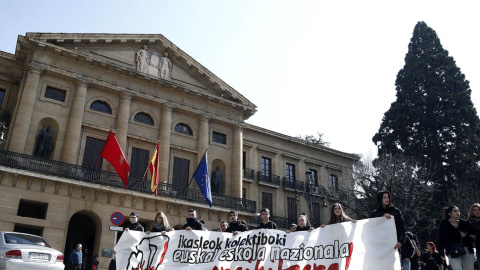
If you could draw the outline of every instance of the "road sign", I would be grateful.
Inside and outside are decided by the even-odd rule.
[[[109,227],[110,231],[122,231],[125,229],[123,227],[113,226],[112,225]]]
[[[125,219],[123,214],[119,212],[114,212],[111,217],[111,221],[113,225],[118,226],[122,225],[124,223]]]

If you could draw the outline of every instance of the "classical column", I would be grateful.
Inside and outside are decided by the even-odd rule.
[[[22,95],[21,95],[18,109],[14,127],[12,131],[10,140],[9,151],[20,153],[24,153],[25,147],[30,126],[35,102],[36,98],[37,92],[39,88],[40,77],[43,69],[32,66],[28,66],[28,72]],[[31,154],[30,152],[25,154]]]
[[[207,117],[201,116],[199,120],[198,142],[198,144],[197,164],[199,164],[203,156],[203,155],[208,148],[209,140],[209,120]]]
[[[171,136],[172,114],[172,107],[167,106],[162,109],[161,126],[160,130],[159,147],[159,182],[168,183],[168,169],[170,157],[170,140]]]
[[[63,148],[62,157],[62,161],[68,163],[72,164],[76,164],[78,156],[78,150],[80,143],[81,128],[83,120],[85,110],[85,106],[87,91],[89,85],[86,81],[77,80],[74,98],[71,106],[70,113]]]
[[[235,197],[242,198],[242,189],[243,185],[242,180],[243,182],[242,171],[242,164],[243,142],[243,132],[242,127],[238,126],[234,128],[233,134],[232,149],[231,170],[230,195]]]
[[[116,125],[116,130],[115,136],[119,144],[125,155],[127,151],[127,136],[129,123],[131,103],[131,95],[122,93],[120,99],[117,118]]]

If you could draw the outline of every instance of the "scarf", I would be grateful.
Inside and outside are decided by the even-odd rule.
[[[164,225],[165,224],[161,223],[154,222],[153,226],[155,226],[153,227],[159,231],[165,231],[164,226]]]

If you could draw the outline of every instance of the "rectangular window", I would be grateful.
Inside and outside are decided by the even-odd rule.
[[[147,168],[150,161],[150,152],[147,150],[132,147],[132,152],[130,166],[131,167],[130,174],[131,177],[142,179],[145,174]]]
[[[46,89],[45,93],[45,97],[51,99],[63,102],[65,101],[66,93],[66,91],[58,89],[53,87],[47,86]]]
[[[105,142],[105,140],[95,138],[86,136],[86,140],[84,154],[82,164],[83,167],[91,169],[95,169],[96,166],[98,161],[98,164],[97,169],[101,171],[102,167],[103,158],[100,156],[104,146]]]
[[[212,137],[212,141],[218,143],[222,144],[226,144],[227,143],[226,138],[226,134],[224,134],[217,132],[213,131]]]
[[[46,219],[46,216],[48,207],[48,203],[46,203],[21,199],[19,203],[18,211],[17,212],[17,216],[34,218],[39,219]]]
[[[288,197],[287,200],[287,207],[289,223],[297,223],[297,217],[298,219],[297,210],[297,202],[295,198],[292,198]]]
[[[270,176],[271,172],[271,158],[261,157],[261,171],[264,176]]]
[[[270,210],[270,214],[272,217],[273,213],[273,197],[271,193],[262,192],[262,208],[267,208]]]
[[[177,157],[174,157],[173,171],[172,184],[175,185],[183,187],[187,187],[189,179],[189,170],[190,160]]]
[[[0,109],[2,108],[3,102],[5,96],[6,90],[4,89],[0,89]]]
[[[295,165],[287,163],[286,164],[286,179],[293,182],[294,180],[295,182]]]
[[[332,190],[337,191],[338,191],[338,177],[336,175],[332,174],[330,176],[331,180],[331,184]]]
[[[312,180],[315,186],[318,186],[318,171],[313,169],[309,169],[309,170],[311,173]]]
[[[176,196],[178,196],[182,198],[186,198],[189,178],[190,177],[189,172],[190,160],[177,157],[174,157],[173,170],[172,183],[173,187],[172,188],[173,192],[175,192]]]
[[[245,169],[246,167],[246,153],[247,152],[243,151],[242,158],[242,169]]]

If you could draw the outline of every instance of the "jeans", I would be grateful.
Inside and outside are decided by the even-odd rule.
[[[453,270],[474,270],[474,254],[469,252],[467,248],[465,246],[466,254],[460,257],[455,258],[451,258],[449,254],[448,257],[451,266]]]
[[[410,261],[408,261],[402,260],[401,262],[401,266],[403,270],[410,270]]]

